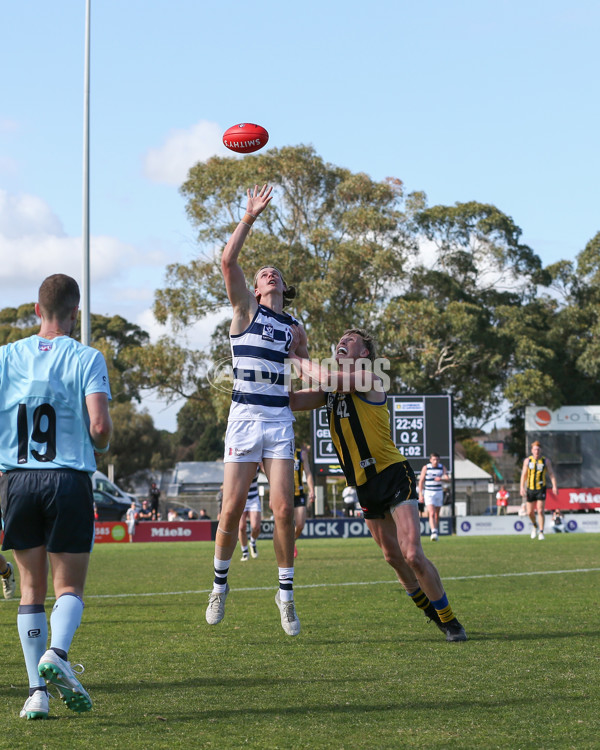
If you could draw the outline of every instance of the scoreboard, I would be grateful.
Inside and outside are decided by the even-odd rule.
[[[423,465],[428,463],[430,453],[438,453],[442,462],[449,472],[453,472],[453,427],[452,396],[445,395],[388,395],[387,403],[390,414],[390,427],[392,440],[398,449],[409,461],[417,477]],[[322,407],[313,412],[312,420],[313,430],[313,457],[315,473],[322,476],[343,474],[330,435],[326,408]]]

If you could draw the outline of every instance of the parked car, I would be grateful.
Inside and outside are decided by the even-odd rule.
[[[94,503],[99,521],[126,521],[126,511],[130,508],[131,502],[123,501],[109,493],[94,489],[93,493]]]
[[[92,477],[92,484],[93,490],[98,490],[109,494],[124,502],[130,504],[132,500],[136,501],[136,505],[140,505],[136,496],[125,492],[115,484],[109,480],[106,475],[99,471],[95,471]]]

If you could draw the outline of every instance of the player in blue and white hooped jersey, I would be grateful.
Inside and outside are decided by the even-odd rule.
[[[91,477],[96,468],[95,453],[107,451],[112,425],[108,409],[110,393],[106,364],[101,353],[71,338],[78,315],[79,289],[74,279],[57,273],[43,281],[35,309],[41,320],[40,334],[0,347],[0,494],[4,527],[3,549],[12,549],[20,572],[21,595],[17,624],[29,679],[30,693],[20,715],[28,720],[48,717],[48,695],[45,680],[56,686],[69,709],[79,712],[91,709],[92,701],[73,671],[66,656],[83,614],[83,595],[94,531],[93,499]],[[48,627],[44,605],[47,590],[48,558],[50,562],[56,600],[50,618],[50,646],[47,650]]]
[[[257,472],[250,486],[245,506],[240,519],[238,536],[242,554],[241,561],[248,561],[250,553],[253,558],[258,558],[257,541],[261,531],[262,509],[262,505],[258,487],[258,471],[260,467],[257,467]],[[247,527],[248,519],[250,522],[250,538],[248,538],[248,532]]]
[[[435,453],[431,453],[429,463],[422,467],[419,479],[419,495],[421,502],[424,502],[428,513],[430,528],[430,541],[437,541],[438,537],[439,521],[440,510],[443,504],[443,488],[442,481],[448,481],[450,478],[445,467],[441,462],[439,454]]]
[[[235,229],[223,252],[221,267],[233,313],[230,329],[234,377],[232,400],[225,440],[223,502],[215,540],[215,577],[206,614],[208,624],[218,624],[224,618],[226,598],[229,590],[228,573],[237,542],[239,524],[257,464],[262,461],[270,486],[270,499],[275,525],[273,539],[279,574],[279,588],[276,598],[283,628],[288,635],[298,635],[300,628],[293,597],[294,553],[293,489],[294,419],[289,406],[289,367],[286,363],[294,328],[300,338],[299,348],[303,356],[308,356],[305,333],[296,320],[284,312],[284,305],[295,296],[295,290],[287,286],[281,272],[273,266],[262,267],[255,275],[253,292],[249,290],[238,257],[251,226],[271,200],[272,187],[248,189],[246,213]]]

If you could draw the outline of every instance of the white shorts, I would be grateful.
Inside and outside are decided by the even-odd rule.
[[[264,458],[287,459],[293,460],[295,447],[293,422],[277,422],[246,420],[235,420],[228,423],[225,439],[225,449],[224,462],[253,463],[258,463]]]
[[[244,512],[262,512],[261,501],[260,495],[258,497],[247,500],[244,510]]]
[[[424,499],[425,505],[432,505],[436,507],[443,507],[443,499],[444,495],[443,490],[438,491],[428,490],[424,490]]]

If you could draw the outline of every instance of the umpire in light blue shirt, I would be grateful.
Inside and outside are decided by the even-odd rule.
[[[96,468],[95,453],[107,452],[112,426],[107,403],[111,396],[105,359],[100,352],[71,338],[77,320],[80,295],[76,280],[60,273],[47,277],[40,287],[36,313],[41,318],[40,334],[0,347],[0,496],[4,530],[3,550],[12,549],[20,574],[21,597],[17,620],[29,681],[29,695],[20,714],[25,719],[48,718],[47,682],[55,685],[68,708],[77,712],[90,710],[93,703],[68,662],[68,651],[82,617],[84,588],[94,533],[93,498],[90,476]],[[49,561],[56,601],[50,616],[50,642],[48,647],[48,623],[44,607]]]

